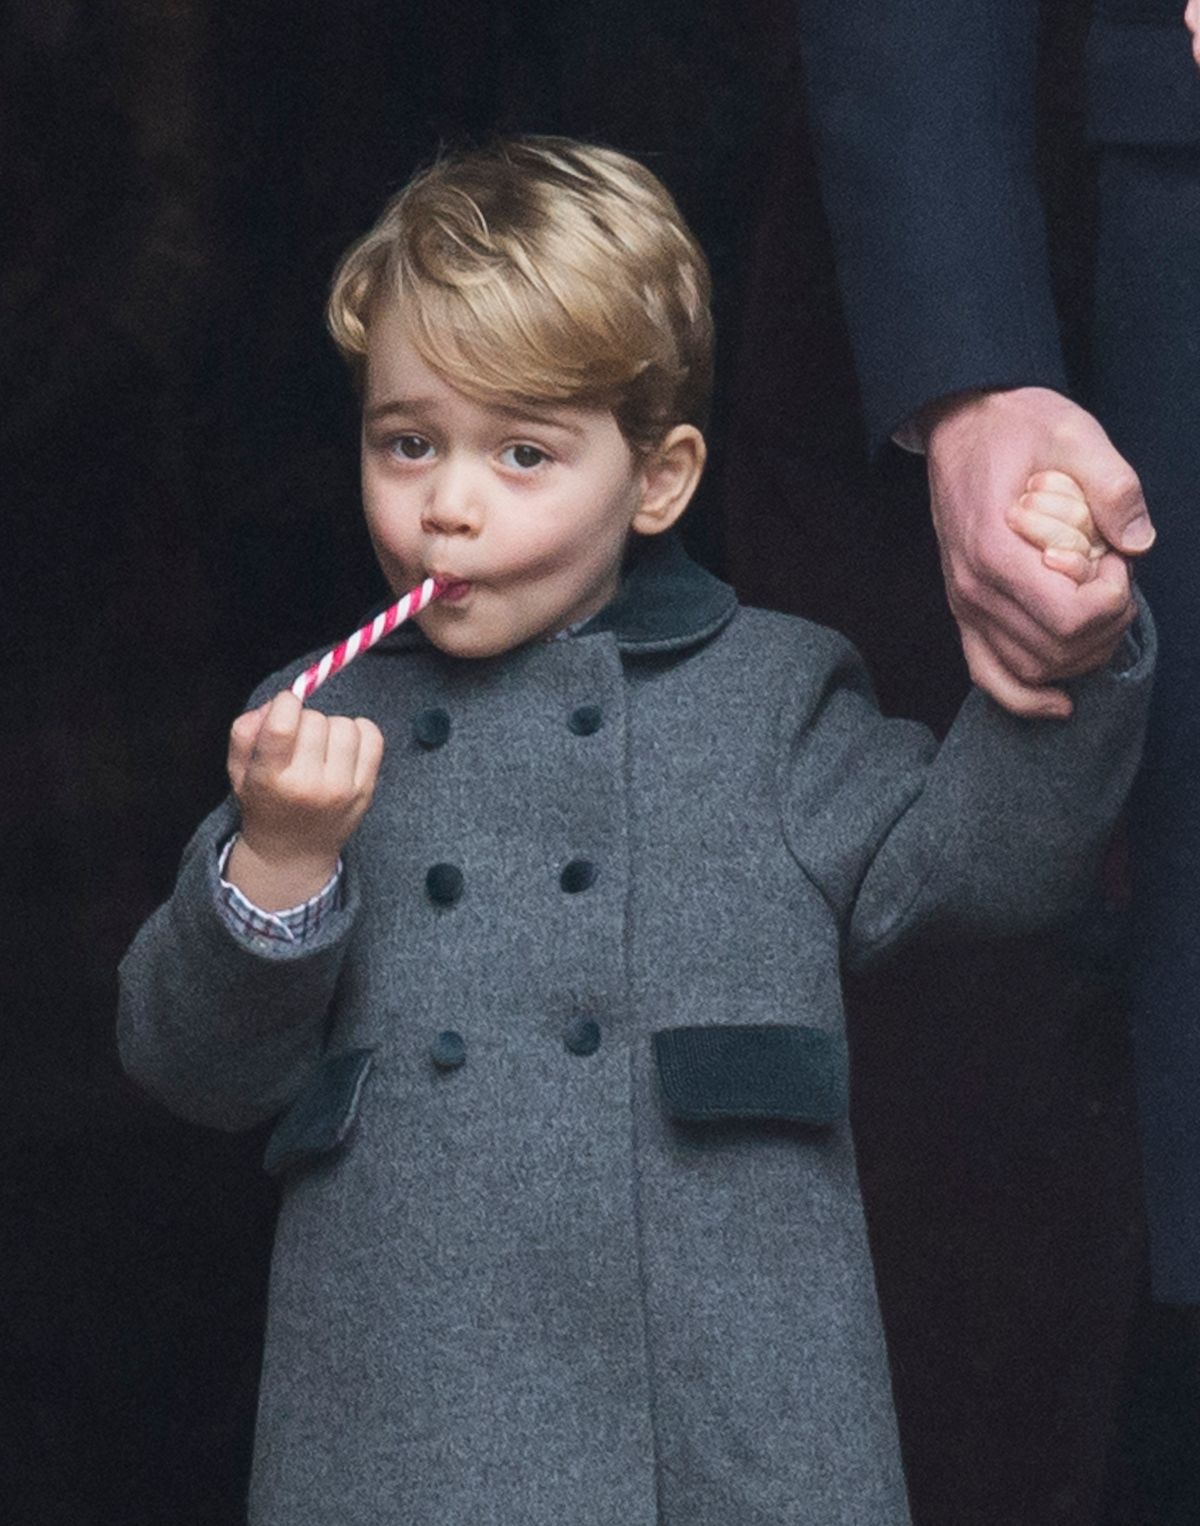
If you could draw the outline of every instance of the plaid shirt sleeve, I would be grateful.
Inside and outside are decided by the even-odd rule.
[[[300,905],[275,912],[266,911],[256,906],[236,887],[225,880],[224,873],[228,857],[237,838],[236,833],[222,848],[218,862],[220,893],[218,908],[223,920],[232,933],[251,947],[261,949],[280,943],[302,943],[315,936],[330,913],[341,907],[342,864],[340,858],[331,878],[317,894]]]

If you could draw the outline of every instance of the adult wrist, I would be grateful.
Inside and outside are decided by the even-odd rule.
[[[934,435],[945,425],[960,417],[962,413],[1004,389],[971,389],[948,394],[933,400],[923,406],[913,417],[911,428],[927,453],[934,442]]]
[[[926,452],[938,448],[939,438],[951,433],[968,415],[977,418],[986,413],[991,421],[1001,420],[1003,428],[1025,429],[1032,420],[1049,421],[1066,413],[1081,411],[1065,394],[1053,388],[1033,384],[1021,386],[972,389],[946,395],[927,404],[915,418]]]

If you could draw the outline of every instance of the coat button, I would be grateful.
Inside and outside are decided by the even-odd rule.
[[[601,1037],[599,1025],[593,1019],[575,1018],[568,1026],[564,1034],[564,1045],[570,1053],[581,1056],[591,1055],[599,1048]]]
[[[464,1038],[455,1030],[445,1030],[436,1035],[430,1046],[430,1056],[434,1065],[441,1070],[450,1070],[458,1068],[465,1062],[466,1048]]]
[[[445,744],[449,737],[451,729],[450,717],[444,709],[435,707],[423,710],[414,717],[413,726],[413,734],[419,745],[430,750],[440,747]]]
[[[573,859],[567,863],[561,871],[560,884],[563,891],[574,894],[589,889],[595,882],[598,875],[597,866],[588,859]]]
[[[448,863],[438,863],[430,867],[424,879],[428,896],[435,904],[448,906],[454,904],[462,894],[464,882],[462,871],[455,865]]]
[[[571,732],[578,736],[588,736],[594,734],[600,727],[602,723],[602,710],[596,705],[583,705],[572,711],[568,719],[568,726]]]

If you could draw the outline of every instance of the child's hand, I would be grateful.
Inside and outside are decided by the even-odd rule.
[[[230,780],[242,812],[241,832],[226,865],[225,878],[262,909],[274,911],[301,904],[321,890],[335,870],[341,850],[369,808],[383,753],[383,738],[377,726],[365,718],[330,717],[304,707],[291,690],[284,690],[269,702],[238,717],[231,729],[227,763]]]
[[[1051,470],[1036,473],[1028,479],[1025,492],[1007,515],[1009,526],[1032,544],[1042,549],[1044,565],[1065,574],[1081,584],[1092,580],[1098,573],[1100,560],[1110,548],[1098,531],[1084,494],[1075,479],[1064,473]]]

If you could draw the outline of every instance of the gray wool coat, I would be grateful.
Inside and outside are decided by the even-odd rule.
[[[145,924],[121,967],[120,1051],[132,1076],[184,1117],[235,1130],[281,1114],[267,1156],[285,1183],[273,1263],[250,1513],[257,1526],[900,1526],[909,1519],[847,1113],[840,966],[868,964],[920,927],[1019,929],[1069,911],[1088,885],[1137,761],[1154,641],[1145,611],[1119,665],[1073,686],[1077,713],[1068,724],[1019,722],[974,692],[941,747],[921,726],[880,717],[858,658],[840,636],[797,619],[738,607],[733,594],[666,541],[648,544],[616,600],[577,635],[482,661],[451,660],[403,628],[321,690],[317,706],[376,719],[388,743],[375,803],[346,853],[345,903],[311,945],[248,947],[228,932],[216,909],[218,848],[238,825],[233,803],[216,810],[190,843],[173,897]],[[280,688],[309,658],[261,689]]]

